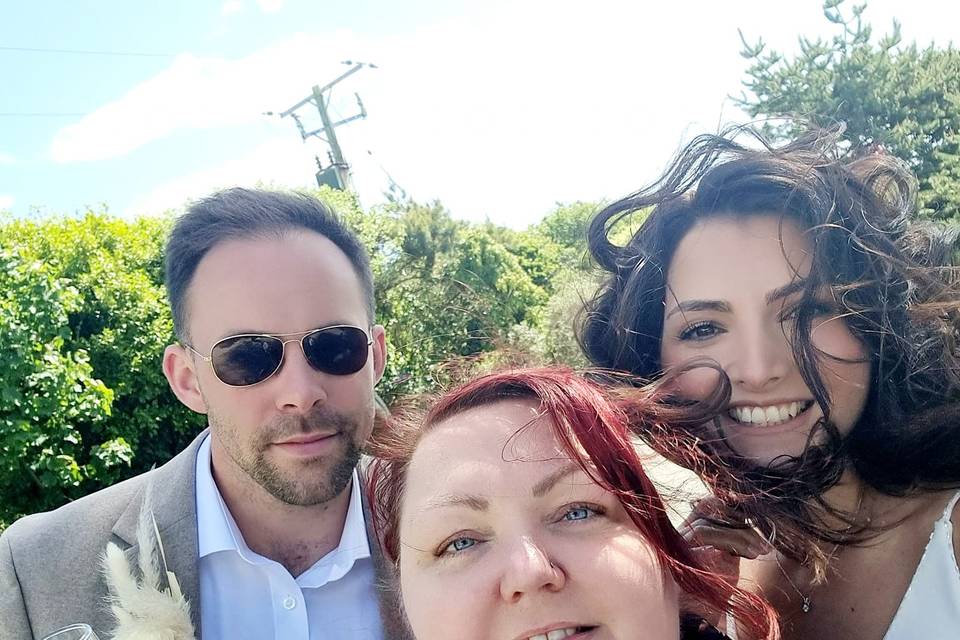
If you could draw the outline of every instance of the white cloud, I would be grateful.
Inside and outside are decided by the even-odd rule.
[[[243,10],[243,6],[241,0],[225,0],[221,6],[221,15],[226,16],[234,15],[239,13]]]
[[[15,200],[12,196],[5,194],[0,194],[0,210],[6,210],[10,209],[13,205]]]
[[[284,4],[284,0],[256,0],[257,4],[264,13],[275,13],[281,10]]]
[[[297,140],[295,136],[286,136],[269,140],[253,148],[250,152],[219,165],[180,177],[159,185],[128,208],[125,214],[129,216],[149,215],[180,207],[190,200],[198,199],[220,189],[236,186],[252,187],[259,184],[291,188],[305,188],[314,184],[313,160],[310,148]]]
[[[262,111],[281,111],[306,95],[311,85],[327,82],[344,71],[340,59],[370,60],[381,68],[361,71],[336,88],[335,118],[353,114],[352,91],[361,93],[370,117],[336,130],[366,202],[371,203],[384,181],[380,164],[417,200],[440,199],[455,215],[521,227],[539,219],[558,200],[616,198],[653,180],[685,137],[745,118],[727,98],[739,92],[746,62],[739,56],[738,26],[752,40],[760,34],[773,50],[796,51],[796,34],[832,36],[836,29],[823,19],[819,6],[803,3],[770,4],[761,0],[743,0],[733,12],[727,3],[658,4],[597,0],[591,4],[570,0],[492,1],[468,4],[467,14],[373,40],[342,31],[318,35],[298,35],[237,60],[180,56],[164,71],[56,135],[50,153],[59,162],[91,161],[121,156],[176,132],[233,125],[241,137],[245,127],[263,122]],[[290,118],[277,122],[279,139],[240,157],[161,185],[131,210],[177,206],[216,187],[259,179],[293,185],[312,184],[312,154],[300,142]],[[303,108],[305,127],[318,128],[314,109]],[[276,10],[283,2],[259,0],[262,11]],[[885,24],[879,10],[875,24]]]
[[[6,153],[0,152],[0,166],[11,166],[16,163],[16,159],[13,155]]]
[[[256,123],[264,119],[263,111],[277,111],[295,102],[318,79],[340,72],[339,57],[330,58],[330,50],[353,50],[354,37],[346,33],[335,33],[323,38],[311,38],[299,35],[240,59],[233,60],[185,55],[178,56],[167,69],[138,85],[121,97],[57,132],[50,147],[51,158],[60,163],[95,161],[123,156],[151,142],[181,130],[200,129]],[[320,63],[303,64],[304,60],[329,60],[327,65]]]
[[[714,14],[684,25],[684,41],[697,46],[682,47],[663,25],[679,19],[674,10],[600,0],[603,10],[572,2],[509,3],[492,0],[482,11],[369,42],[344,31],[321,36],[299,35],[235,61],[181,55],[164,71],[56,135],[50,152],[58,162],[92,161],[121,156],[176,131],[257,123],[263,111],[280,111],[305,96],[311,85],[332,79],[344,71],[340,59],[375,61],[382,68],[358,73],[337,89],[336,119],[353,114],[351,91],[360,91],[369,112],[369,119],[337,130],[366,202],[376,198],[384,180],[380,164],[417,199],[439,198],[458,216],[523,226],[539,218],[558,201],[615,197],[653,178],[692,122],[697,130],[714,127],[729,90],[736,88],[740,66],[735,28],[727,29],[728,41],[720,55]],[[226,164],[158,187],[145,202],[173,207],[233,174],[254,177],[249,167],[258,167],[262,178],[303,185],[301,165],[259,164],[252,157],[249,165],[230,159]],[[317,128],[316,114],[308,107],[301,112],[308,128]],[[284,120],[291,143],[299,143],[292,121]],[[703,9],[722,16],[722,9]]]

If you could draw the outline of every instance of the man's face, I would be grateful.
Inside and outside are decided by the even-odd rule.
[[[370,327],[361,283],[347,256],[326,237],[307,230],[271,237],[226,241],[213,247],[199,264],[187,294],[187,326],[192,347],[207,355],[216,342],[228,336],[247,333],[287,334],[347,323],[370,331],[373,341],[365,367],[353,374],[341,376],[324,373],[311,367],[296,340],[286,344],[282,368],[267,380],[250,387],[231,387],[218,380],[210,363],[177,346],[169,347],[163,368],[179,398],[192,409],[209,414],[213,468],[218,484],[256,490],[257,486],[285,504],[308,506],[324,503],[340,494],[347,486],[363,446],[372,431],[374,414],[373,387],[383,373],[385,350],[382,326]]]

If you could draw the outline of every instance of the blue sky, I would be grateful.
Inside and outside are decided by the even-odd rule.
[[[363,69],[334,90],[335,118],[355,112],[354,92],[360,93],[370,116],[337,130],[364,205],[377,204],[391,176],[417,200],[439,199],[458,217],[523,227],[537,221],[558,202],[618,197],[653,179],[683,139],[742,117],[728,96],[739,92],[744,73],[737,27],[781,50],[795,51],[797,35],[828,37],[836,32],[822,16],[819,0],[774,3],[765,1],[645,3],[630,0],[581,2],[525,0],[395,2],[303,0],[223,0],[150,3],[93,0],[20,2],[3,0],[0,27],[0,114],[68,114],[51,116],[0,115],[0,208],[19,216],[73,214],[94,206],[125,216],[153,214],[222,187],[260,182],[297,188],[313,184],[314,155],[327,156],[321,142],[303,143],[292,121],[262,114],[281,111],[346,70],[343,59],[374,62],[378,69]],[[865,17],[882,33],[897,16],[908,40],[944,45],[959,38],[960,10],[932,0],[909,2],[871,1]],[[23,51],[19,48],[160,54],[151,57]],[[316,117],[304,110],[305,125],[316,124]]]

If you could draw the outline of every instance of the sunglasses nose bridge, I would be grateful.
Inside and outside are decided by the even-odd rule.
[[[298,343],[300,347],[301,352],[306,360],[307,356],[305,349],[304,341],[309,333],[298,338],[290,338],[285,340],[277,338],[280,340],[282,349],[281,358],[281,367],[286,358],[286,346],[291,343]]]
[[[277,336],[271,336],[281,344],[281,348],[280,361],[277,365],[276,369],[267,377],[272,377],[278,375],[284,368],[287,364],[286,349],[287,345],[291,343],[298,343],[304,359],[311,369],[316,369],[310,364],[310,360],[307,355],[304,344],[305,338],[314,332],[310,332],[298,338],[291,338],[283,339]]]

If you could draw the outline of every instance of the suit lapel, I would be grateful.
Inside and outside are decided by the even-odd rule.
[[[162,466],[149,473],[143,487],[129,503],[113,528],[113,534],[130,546],[126,551],[129,559],[135,560],[139,549],[136,538],[137,525],[146,490],[150,491],[154,514],[160,534],[168,569],[174,573],[189,604],[196,638],[200,640],[200,597],[198,563],[198,543],[195,480],[196,459],[199,446],[207,432],[206,429],[182,452]]]
[[[200,444],[207,433],[206,429],[182,452],[161,467],[149,473],[149,478],[127,506],[113,528],[113,534],[130,547],[126,551],[128,558],[135,561],[139,549],[136,539],[136,529],[145,492],[149,488],[169,570],[173,571],[190,606],[196,638],[200,640],[200,595],[198,561],[198,542],[196,500],[196,457]],[[385,640],[414,640],[401,609],[399,589],[395,569],[383,554],[367,499],[363,465],[361,465],[361,500],[368,541],[377,582],[379,605]]]

